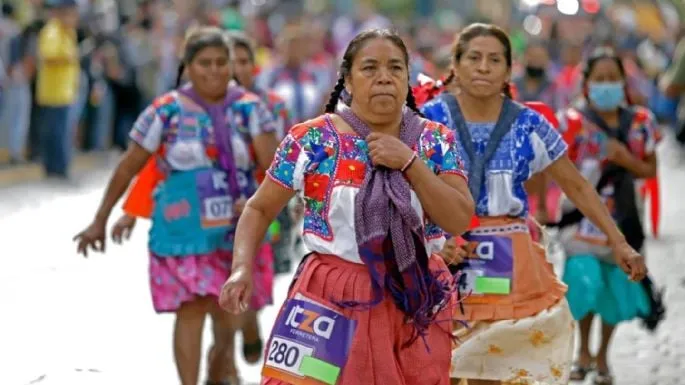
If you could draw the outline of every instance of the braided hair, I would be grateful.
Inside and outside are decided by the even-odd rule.
[[[178,67],[176,81],[176,87],[180,87],[185,69],[198,53],[204,49],[210,47],[224,48],[230,56],[230,50],[228,42],[222,31],[218,28],[214,27],[198,27],[190,30],[186,35],[183,46],[183,54]]]
[[[389,40],[391,42],[402,51],[405,63],[409,68],[409,54],[405,44],[399,35],[395,32],[385,29],[370,29],[360,33],[350,42],[345,51],[343,57],[340,67],[338,79],[332,91],[328,102],[325,108],[325,113],[333,113],[345,90],[345,79],[350,75],[352,64],[358,52],[368,40],[380,38]],[[416,104],[416,101],[412,91],[412,87],[409,85],[405,104],[415,113],[423,117]]]

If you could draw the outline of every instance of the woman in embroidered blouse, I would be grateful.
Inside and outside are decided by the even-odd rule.
[[[657,170],[656,146],[661,136],[653,114],[645,108],[626,104],[626,73],[619,57],[610,49],[602,48],[592,53],[585,64],[583,85],[584,97],[575,105],[560,113],[561,130],[570,137],[569,150],[572,160],[588,181],[595,185],[631,245],[637,250],[642,249],[645,238],[635,191],[636,179],[655,177]],[[646,319],[652,312],[649,293],[640,283],[631,282],[612,259],[612,252],[605,233],[576,211],[572,204],[563,204],[561,239],[568,257],[564,271],[564,281],[570,287],[567,296],[573,316],[580,324],[581,339],[579,359],[571,373],[571,380],[583,381],[593,366],[593,358],[589,349],[589,334],[596,314],[602,318],[602,342],[594,363],[597,371],[594,381],[597,385],[612,384],[613,380],[607,360],[611,338],[617,324],[640,316]]]
[[[284,99],[272,90],[262,89],[256,84],[255,65],[255,55],[254,46],[250,39],[241,32],[231,31],[228,35],[234,49],[234,61],[235,77],[239,84],[258,95],[265,101],[276,117],[278,125],[277,134],[280,141],[284,138],[287,130],[292,126],[292,120]],[[279,214],[275,222],[276,226],[270,228],[270,235],[273,235],[274,270],[276,274],[290,273],[293,247],[293,233],[295,222],[293,210],[288,207]],[[259,170],[259,182],[264,179],[266,170]],[[274,227],[278,229],[275,234],[271,231]],[[296,203],[295,199],[290,203]]]
[[[422,111],[428,118],[447,125],[458,132],[458,144],[469,171],[469,187],[476,201],[477,225],[462,237],[467,243],[460,249],[462,262],[458,267],[465,273],[463,283],[472,294],[464,301],[464,313],[456,313],[455,317],[468,322],[469,328],[457,328],[460,344],[453,352],[451,372],[455,384],[459,378],[469,378],[469,384],[497,384],[503,381],[540,381],[549,384],[567,384],[573,345],[573,321],[564,296],[566,288],[556,277],[542,247],[532,242],[525,222],[528,212],[524,183],[537,173],[544,173],[556,181],[574,203],[608,235],[616,260],[633,280],[644,278],[646,270],[642,256],[630,247],[614,223],[593,187],[579,173],[566,155],[566,145],[557,131],[538,113],[514,102],[507,96],[512,60],[511,45],[505,32],[493,25],[475,24],[463,30],[455,44],[450,90],[423,106]]]
[[[452,279],[440,257],[431,254],[442,246],[442,228],[458,234],[465,229],[473,212],[473,206],[455,149],[454,135],[442,125],[422,119],[415,111],[415,102],[408,85],[408,53],[401,39],[386,29],[361,32],[349,45],[344,55],[339,78],[324,115],[293,127],[279,148],[265,180],[254,197],[248,201],[237,229],[233,271],[222,292],[220,302],[225,309],[235,313],[245,309],[252,289],[252,264],[258,240],[284,205],[297,193],[305,202],[303,242],[311,252],[302,263],[274,327],[267,347],[263,377],[263,384],[279,384],[309,381],[342,384],[448,384],[451,337],[449,322],[443,327],[438,320],[448,320],[453,297]],[[337,101],[345,88],[350,96],[349,105]]]
[[[255,60],[254,44],[244,33],[235,31],[226,33],[233,50],[233,59],[234,79],[243,87],[259,96],[266,103],[276,120],[276,134],[279,140],[283,139],[287,130],[291,127],[290,114],[283,99],[271,90],[261,89],[256,85]],[[293,220],[290,212],[286,207],[277,218],[280,230],[276,240],[271,241],[273,247],[271,251],[273,262],[273,272],[284,273],[290,271],[290,262],[292,250],[292,244]],[[245,313],[242,328],[244,344],[243,353],[247,361],[253,363],[260,360],[263,349],[263,344],[259,333],[258,308],[252,307]],[[262,182],[265,176],[265,169],[259,168],[257,178],[258,182]],[[255,282],[259,282],[258,278]]]
[[[201,28],[188,34],[179,76],[187,69],[189,83],[156,99],[139,117],[130,134],[132,143],[114,173],[92,224],[74,238],[78,241],[78,251],[86,255],[89,248],[104,252],[106,223],[112,209],[126,190],[132,179],[154,154],[163,177],[155,191],[151,214],[152,224],[150,232],[150,279],[154,307],[157,312],[174,312],[176,316],[174,335],[174,351],[180,379],[183,385],[196,385],[199,377],[202,332],[206,314],[210,315],[214,325],[214,342],[208,361],[208,384],[228,384],[236,319],[220,309],[216,300],[222,284],[230,274],[235,224],[242,208],[241,201],[253,194],[257,186],[253,176],[257,165],[267,168],[277,145],[273,116],[258,97],[239,87],[228,87],[231,76],[228,44],[221,30],[213,28]],[[253,146],[255,155],[249,153]]]

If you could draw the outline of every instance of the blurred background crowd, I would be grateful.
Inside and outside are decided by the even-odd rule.
[[[49,176],[65,177],[69,174],[70,154],[126,147],[128,131],[140,111],[158,94],[174,87],[181,43],[188,28],[197,24],[214,24],[229,30],[245,30],[258,44],[256,59],[261,85],[282,94],[296,122],[318,115],[335,81],[338,56],[357,31],[372,27],[394,27],[401,32],[411,50],[413,82],[421,72],[436,78],[449,71],[451,42],[462,26],[475,21],[493,22],[507,29],[515,46],[516,60],[514,80],[522,100],[542,100],[557,109],[564,107],[579,93],[580,78],[579,64],[584,54],[598,45],[610,45],[622,54],[629,76],[632,102],[649,105],[662,121],[678,130],[678,95],[665,96],[658,86],[660,78],[678,58],[677,46],[685,30],[680,24],[683,3],[678,0],[625,1],[613,0],[241,0],[3,0],[0,22],[0,168],[44,159]],[[78,45],[71,47],[70,40],[74,34]]]

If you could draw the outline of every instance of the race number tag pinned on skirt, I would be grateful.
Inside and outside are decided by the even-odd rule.
[[[484,294],[507,295],[511,293],[511,283],[513,272],[513,254],[512,239],[501,236],[464,234],[464,238],[467,242],[466,246],[468,254],[463,263],[463,270],[466,275],[466,290],[475,295]]]
[[[214,170],[207,170],[202,172],[197,173],[196,179],[199,199],[201,207],[201,223],[203,228],[219,227],[230,225],[233,215],[233,201],[228,192],[228,184],[225,172]]]
[[[262,375],[296,385],[335,385],[348,358],[357,322],[349,319],[343,315],[305,297],[297,296],[295,298],[287,300],[281,313],[276,321],[266,356]]]

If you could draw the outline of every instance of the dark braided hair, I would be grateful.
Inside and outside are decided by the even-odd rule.
[[[513,61],[512,52],[512,48],[510,40],[506,32],[496,25],[480,23],[475,23],[468,26],[461,31],[452,48],[454,61],[458,63],[468,48],[469,43],[474,39],[478,37],[494,37],[503,45],[505,60],[508,68],[511,69]],[[509,82],[504,82],[502,89],[502,93],[507,97],[512,98],[511,88]],[[447,85],[452,82],[456,76],[453,70],[443,84]]]
[[[333,113],[345,89],[345,79],[350,76],[352,64],[358,52],[368,40],[377,39],[385,39],[391,42],[402,51],[405,64],[409,69],[409,55],[407,47],[401,38],[397,33],[387,29],[370,29],[357,34],[347,47],[344,53],[340,67],[338,79],[330,95],[330,98],[325,108],[326,113]],[[416,102],[412,91],[412,87],[409,85],[406,100],[406,106],[420,116],[423,116],[416,106]]]
[[[183,55],[180,61],[177,73],[176,82],[176,87],[180,87],[185,69],[198,53],[204,49],[210,47],[224,48],[230,57],[230,51],[228,42],[223,33],[219,28],[213,27],[200,27],[195,29],[190,30],[186,36],[184,43]]]

